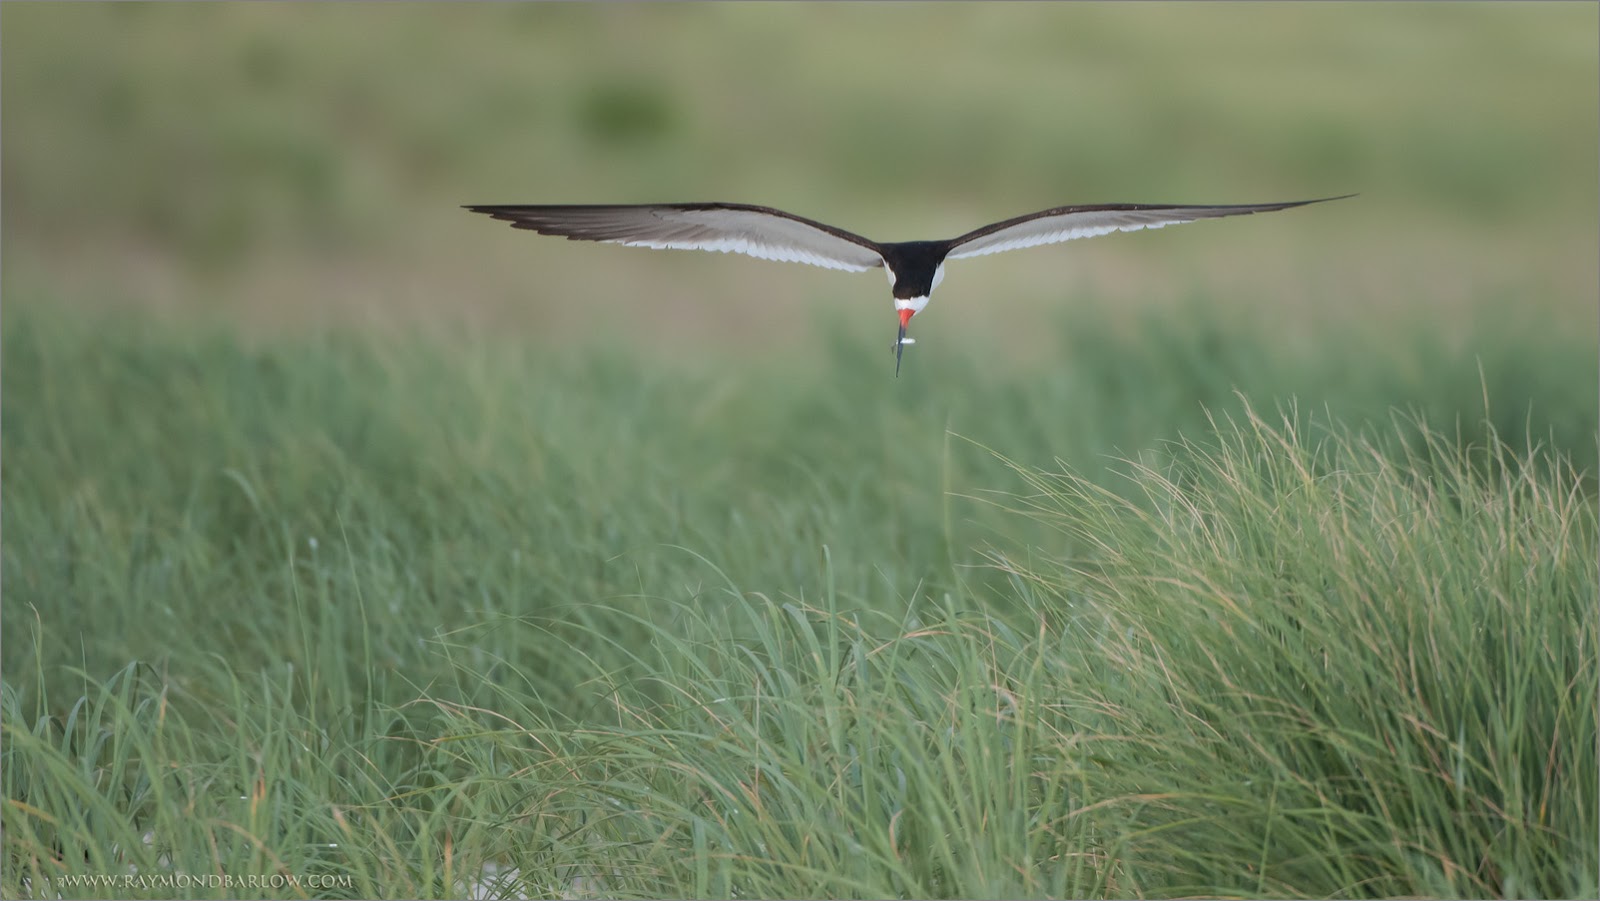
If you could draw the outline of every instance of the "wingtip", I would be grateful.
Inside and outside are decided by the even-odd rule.
[[[1268,205],[1267,211],[1291,209],[1303,206],[1346,199],[1358,196],[1358,193],[1348,193],[1341,195],[1329,196],[1298,201],[1294,201]]]
[[[462,205],[462,209],[472,212],[486,215],[495,220],[510,223],[515,227],[530,227],[521,217],[516,214],[514,206],[502,205],[472,204]]]

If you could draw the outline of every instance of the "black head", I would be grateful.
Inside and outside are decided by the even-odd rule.
[[[930,296],[938,270],[949,250],[947,242],[929,241],[885,244],[880,246],[882,255],[895,277],[893,296],[897,299]]]

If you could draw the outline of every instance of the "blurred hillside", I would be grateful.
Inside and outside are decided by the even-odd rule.
[[[460,203],[733,200],[777,205],[885,240],[938,237],[1032,209],[1070,202],[1251,202],[1361,192],[1361,198],[1326,207],[974,260],[952,270],[921,335],[1015,340],[1032,331],[1018,317],[1087,303],[1158,308],[1202,290],[1288,322],[1379,313],[1447,319],[1464,298],[1501,297],[1563,327],[1593,328],[1597,275],[1597,8],[1592,4],[1307,5],[1021,4],[48,5],[7,3],[0,9],[5,300],[139,305],[275,327],[332,321],[478,324],[561,340],[602,330],[700,349],[717,337],[803,347],[771,331],[876,311],[887,342],[891,317],[879,278],[692,254],[657,254],[534,238],[460,211]]]

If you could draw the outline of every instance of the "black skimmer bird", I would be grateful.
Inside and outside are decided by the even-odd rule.
[[[1232,205],[1101,204],[1056,207],[990,224],[949,240],[879,243],[847,231],[774,208],[721,202],[624,205],[469,205],[464,208],[512,223],[513,227],[573,239],[660,249],[686,249],[741,253],[762,259],[797,262],[853,272],[883,267],[889,279],[900,324],[895,349],[897,376],[910,319],[926,307],[932,291],[943,281],[945,261],[1124,231],[1133,231],[1201,220],[1274,211],[1353,196],[1344,195],[1303,201]]]

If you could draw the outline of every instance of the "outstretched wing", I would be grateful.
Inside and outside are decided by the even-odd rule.
[[[988,225],[954,239],[947,258],[962,258],[1048,244],[1120,231],[1132,231],[1200,220],[1273,211],[1352,196],[1344,195],[1305,201],[1259,204],[1198,206],[1126,204],[1087,205],[1058,207]]]
[[[795,262],[849,271],[864,271],[884,264],[876,243],[852,233],[768,207],[725,203],[693,203],[687,204],[617,205],[468,205],[466,209],[512,223],[514,227],[566,238],[662,249],[687,249],[741,253],[764,259]]]

